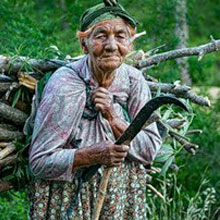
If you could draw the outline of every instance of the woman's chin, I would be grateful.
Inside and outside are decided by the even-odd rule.
[[[120,62],[106,62],[108,63],[104,63],[99,67],[105,72],[112,72],[116,70],[122,63]]]

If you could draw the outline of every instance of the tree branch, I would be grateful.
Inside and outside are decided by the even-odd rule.
[[[194,155],[195,155],[197,148],[198,150],[198,145],[196,145],[192,143],[191,143],[183,138],[179,136],[170,130],[169,133],[171,137],[172,137],[179,143],[183,146],[186,151]]]
[[[0,128],[0,141],[11,141],[17,139],[22,139],[24,136],[22,132],[16,131],[12,131]]]
[[[8,82],[4,83],[0,82],[0,94],[3,93],[7,92],[7,91],[10,87],[11,83]]]
[[[0,102],[0,117],[5,118],[7,120],[9,120],[13,122],[17,125],[24,125],[25,122],[28,116],[28,115],[19,110],[15,108],[13,108],[10,106],[2,102]]]
[[[160,89],[162,93],[171,93],[177,96],[178,97],[188,99],[192,102],[200,105],[210,107],[210,102],[208,99],[201,96],[196,95],[191,89],[190,87],[183,85],[177,85],[165,83],[159,83],[147,81],[147,83],[149,87],[152,92],[156,92]]]
[[[7,147],[6,147],[2,150],[0,152],[0,161],[6,157],[10,154],[16,150],[14,149],[16,149],[14,144],[12,143],[8,143]]]
[[[220,40],[216,40],[212,39],[211,42],[206,44],[195,47],[179,49],[174,50],[158,54],[143,60],[140,60],[136,66],[137,68],[141,69],[145,67],[153,65],[157,65],[161,63],[162,62],[173,59],[184,57],[193,56],[197,55],[198,57],[199,62],[205,54],[218,51],[220,48]]]
[[[60,64],[53,62],[48,61],[50,60],[36,59],[31,59],[27,57],[19,57],[14,60],[12,58],[4,56],[0,56],[0,72],[9,74],[17,75],[18,72],[25,71],[25,64],[29,66],[35,71],[44,73],[50,71],[54,71],[60,67],[62,65],[58,65]],[[66,62],[63,61],[62,64],[64,65]]]
[[[9,124],[4,124],[0,123],[0,129],[5,129],[11,131],[17,131],[17,127],[13,125]]]
[[[0,169],[2,169],[4,167],[8,165],[12,165],[18,162],[19,160],[20,162],[20,158],[15,154],[16,155],[12,155],[7,157],[2,160],[0,160]]]

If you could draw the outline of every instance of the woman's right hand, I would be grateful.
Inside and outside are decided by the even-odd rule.
[[[113,142],[108,141],[104,141],[97,144],[95,144],[90,147],[79,148],[75,153],[73,168],[75,169],[79,167],[89,166],[98,164],[105,165],[109,167],[118,166],[122,165],[121,164],[125,159],[127,155],[129,148],[127,145],[115,145],[111,143]]]

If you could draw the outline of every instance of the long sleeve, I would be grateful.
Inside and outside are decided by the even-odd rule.
[[[72,170],[74,159],[74,154],[75,150],[69,143],[70,140],[74,135],[79,124],[84,109],[86,96],[85,93],[85,84],[74,71],[69,68],[62,67],[53,74],[49,80],[44,90],[43,95],[36,114],[31,146],[29,153],[29,162],[33,173],[36,177],[48,180],[55,180],[71,182],[74,177]]]
[[[138,134],[131,143],[130,147],[129,156],[130,159],[143,163],[145,165],[150,164],[153,160],[160,148],[162,142],[155,122],[154,124],[149,125]],[[145,103],[151,99],[151,94],[148,86],[141,72],[133,68],[132,69],[132,74],[130,74],[130,85],[131,85],[129,98],[128,101],[128,109],[131,119],[133,119],[144,105]]]

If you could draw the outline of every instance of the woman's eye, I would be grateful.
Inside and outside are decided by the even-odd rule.
[[[98,35],[97,34],[96,39],[104,39],[106,36],[102,34],[103,35]]]
[[[127,37],[124,35],[118,35],[117,37],[120,39],[125,39]]]

